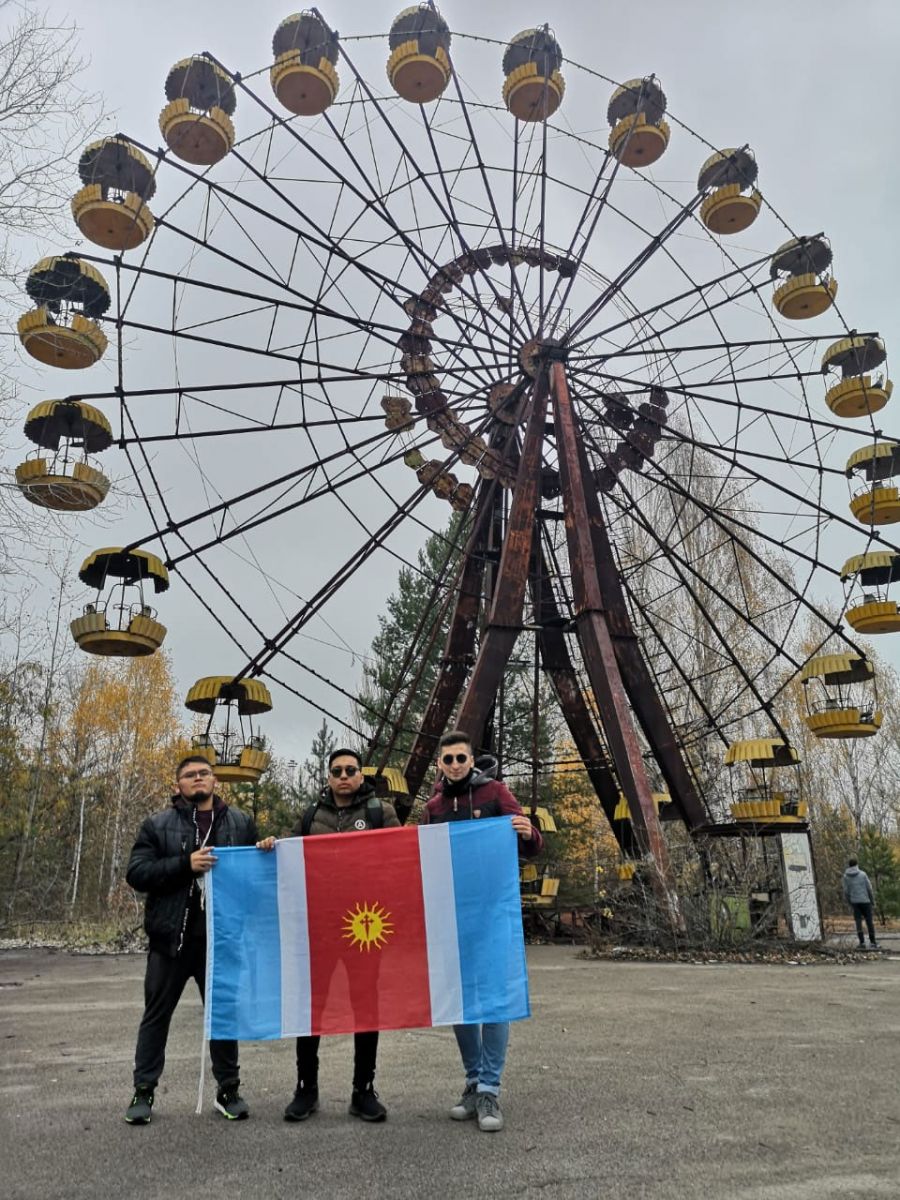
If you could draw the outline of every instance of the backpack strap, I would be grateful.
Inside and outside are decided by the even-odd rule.
[[[318,801],[307,806],[301,818],[301,827],[300,836],[303,837],[309,835],[319,805]]]

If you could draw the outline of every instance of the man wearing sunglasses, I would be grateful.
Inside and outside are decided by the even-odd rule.
[[[507,787],[495,777],[496,760],[488,760],[495,770],[477,768],[469,734],[457,730],[446,733],[439,741],[437,764],[440,775],[422,817],[424,824],[510,815],[519,840],[519,853],[532,858],[542,847],[542,838]],[[465,1086],[460,1100],[450,1111],[451,1119],[458,1120],[477,1118],[480,1131],[495,1132],[503,1128],[504,1120],[498,1101],[501,1075],[505,1063],[509,1034],[508,1021],[478,1025],[453,1025],[465,1072]]]
[[[215,794],[216,778],[208,760],[193,754],[180,761],[175,773],[176,791],[168,808],[144,820],[130,856],[126,873],[127,884],[146,895],[144,927],[150,941],[145,981],[145,1008],[138,1035],[134,1067],[134,1096],[124,1118],[131,1125],[147,1125],[151,1119],[155,1090],[164,1067],[166,1045],[171,1019],[188,979],[194,977],[203,999],[206,965],[205,874],[216,865],[215,847],[254,845],[259,837],[252,817],[227,804]],[[249,1109],[239,1092],[238,1042],[212,1040],[209,1044],[213,1070],[218,1086],[215,1109],[230,1120],[246,1119]]]
[[[374,784],[363,774],[360,757],[355,751],[343,748],[332,751],[328,763],[329,780],[317,803],[307,807],[293,831],[293,836],[302,836],[364,831],[369,829],[399,827],[400,823],[393,805],[376,798]],[[354,1033],[354,1068],[349,1113],[368,1122],[380,1122],[386,1119],[386,1110],[374,1089],[378,1040],[378,1031]],[[284,1111],[285,1121],[298,1122],[308,1119],[318,1108],[318,1061],[319,1036],[299,1036],[296,1041],[297,1081],[295,1095]],[[274,844],[274,839],[268,839],[260,845],[267,850]]]

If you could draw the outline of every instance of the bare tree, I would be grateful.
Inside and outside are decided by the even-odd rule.
[[[64,233],[69,201],[78,184],[75,168],[79,154],[98,129],[105,116],[99,98],[83,91],[78,82],[87,62],[79,55],[76,25],[57,22],[26,0],[0,0],[0,23],[6,23],[6,31],[0,34],[0,271],[7,278],[15,277],[18,257],[15,243],[24,235],[35,233],[42,237]]]
[[[23,306],[24,274],[40,256],[68,247],[74,232],[68,205],[78,187],[77,162],[82,150],[97,134],[105,116],[100,98],[83,90],[80,81],[86,61],[79,53],[76,25],[56,20],[28,0],[0,0],[0,314],[5,331],[11,331]],[[60,519],[23,501],[8,473],[0,483],[0,573],[28,572],[31,563],[42,562],[61,531]],[[0,337],[0,450],[12,457],[22,439],[13,431],[21,427],[23,395],[39,387],[41,399],[47,385],[45,369],[32,380],[26,359],[15,356],[13,337]]]

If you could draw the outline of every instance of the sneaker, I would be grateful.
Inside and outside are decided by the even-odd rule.
[[[365,1121],[372,1122],[380,1122],[386,1119],[387,1111],[385,1107],[379,1100],[373,1086],[369,1084],[363,1089],[353,1089],[349,1109],[349,1114],[360,1118]]]
[[[249,1116],[249,1108],[245,1100],[240,1096],[237,1084],[218,1089],[214,1108],[226,1118],[230,1120],[243,1120]]]
[[[295,1092],[294,1097],[284,1110],[284,1121],[299,1122],[307,1119],[318,1110],[318,1088],[298,1088]]]
[[[477,1084],[473,1082],[466,1085],[458,1103],[449,1110],[450,1119],[461,1121],[473,1118],[476,1114]]]
[[[493,1132],[501,1130],[504,1124],[503,1116],[496,1095],[486,1092],[476,1094],[476,1109],[479,1130],[487,1132]]]
[[[129,1107],[126,1112],[125,1117],[126,1122],[133,1125],[145,1125],[150,1123],[152,1115],[152,1108],[154,1100],[154,1088],[147,1086],[137,1086]]]

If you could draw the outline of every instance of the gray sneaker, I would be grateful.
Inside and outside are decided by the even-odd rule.
[[[501,1130],[504,1124],[504,1119],[496,1095],[487,1092],[478,1094],[476,1100],[476,1108],[479,1130],[487,1132],[493,1132]]]
[[[476,1114],[477,1088],[477,1083],[467,1083],[459,1101],[450,1109],[449,1114],[452,1120],[463,1121],[473,1118]]]

